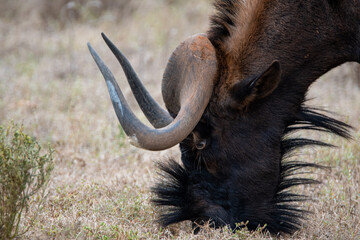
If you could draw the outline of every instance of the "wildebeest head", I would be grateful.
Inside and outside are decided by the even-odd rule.
[[[103,35],[104,39],[121,64],[140,107],[155,129],[150,128],[141,123],[131,111],[112,74],[89,45],[92,54],[105,78],[116,113],[122,126],[134,145],[150,150],[161,150],[180,144],[182,166],[172,160],[159,164],[164,181],[153,188],[156,197],[153,201],[158,205],[167,206],[167,210],[159,220],[165,225],[185,220],[191,220],[196,223],[209,221],[216,226],[228,225],[235,229],[237,223],[248,221],[247,228],[254,229],[265,224],[270,232],[292,232],[299,227],[302,211],[298,209],[296,202],[304,200],[303,196],[290,193],[289,188],[296,185],[316,182],[311,180],[292,176],[299,169],[318,165],[284,160],[291,150],[310,144],[328,145],[317,141],[289,137],[290,132],[307,129],[331,132],[349,138],[347,130],[349,126],[304,106],[305,96],[308,87],[320,76],[332,68],[346,61],[360,61],[360,2],[353,0],[324,0],[300,1],[280,0],[224,1],[216,0],[215,5],[217,12],[211,19],[211,27],[207,34],[196,35],[186,40],[175,50],[170,59],[163,78],[162,91],[167,110],[162,109],[151,97],[122,53]]]

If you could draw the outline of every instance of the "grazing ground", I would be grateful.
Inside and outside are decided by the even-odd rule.
[[[45,144],[50,142],[56,150],[55,166],[48,189],[47,200],[32,227],[22,238],[27,239],[236,239],[360,239],[360,73],[358,64],[346,64],[321,77],[312,87],[308,95],[310,105],[321,106],[340,115],[331,115],[356,127],[352,134],[354,139],[349,141],[327,134],[297,133],[303,135],[308,135],[338,146],[337,148],[311,148],[298,152],[296,157],[300,160],[319,163],[330,166],[329,170],[317,170],[311,177],[323,181],[321,185],[297,188],[293,190],[312,196],[316,201],[303,203],[303,207],[312,212],[300,230],[293,235],[275,236],[257,232],[204,229],[197,235],[192,234],[190,222],[185,222],[162,229],[155,221],[161,210],[150,204],[151,194],[149,190],[157,179],[155,161],[162,161],[171,156],[179,157],[177,148],[161,152],[149,152],[132,147],[127,141],[123,132],[119,127],[109,99],[105,84],[86,47],[89,40],[112,70],[141,119],[145,119],[136,105],[118,64],[100,37],[102,30],[112,39],[128,57],[150,91],[161,102],[160,84],[163,70],[168,57],[179,42],[193,34],[206,31],[208,27],[208,17],[213,11],[209,0],[120,1],[123,5],[95,11],[90,3],[100,1],[80,1],[84,4],[63,5],[64,1],[57,0],[61,7],[40,9],[37,3],[42,0],[31,0],[26,7],[13,9],[15,15],[3,14],[5,10],[0,7],[0,123],[5,124],[11,120],[24,126],[26,132],[38,138]],[[35,213],[31,206],[22,222],[23,228],[29,225],[29,220]],[[32,206],[36,206],[37,198],[32,200]]]

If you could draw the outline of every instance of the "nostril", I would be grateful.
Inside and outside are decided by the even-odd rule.
[[[204,139],[202,139],[196,143],[196,147],[198,150],[202,150],[206,147],[207,143],[208,142]]]

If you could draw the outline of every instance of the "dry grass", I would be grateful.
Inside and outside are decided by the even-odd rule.
[[[86,47],[86,42],[90,41],[113,70],[126,94],[131,100],[132,106],[136,107],[123,75],[115,60],[100,38],[100,32],[104,31],[127,55],[151,92],[161,102],[160,81],[168,56],[180,41],[192,34],[207,31],[208,17],[212,10],[209,0],[189,1],[163,1],[140,1],[128,18],[113,18],[112,12],[106,11],[95,20],[66,21],[62,27],[55,24],[43,24],[42,18],[35,14],[28,20],[17,21],[7,18],[0,18],[0,97],[0,118],[2,123],[11,120],[24,125],[26,131],[46,142],[51,142],[56,151],[55,167],[48,190],[48,200],[33,227],[23,239],[205,239],[252,239],[269,239],[275,237],[254,232],[241,231],[234,234],[226,229],[220,230],[206,229],[197,235],[192,235],[190,223],[186,222],[163,229],[155,221],[159,210],[150,204],[151,195],[149,190],[156,178],[154,161],[164,159],[170,155],[178,155],[177,149],[154,153],[136,149],[127,143],[123,133],[119,128],[103,81]],[[360,239],[360,90],[354,79],[359,77],[354,65],[346,65],[323,77],[311,89],[309,97],[317,97],[310,103],[326,107],[330,110],[342,114],[336,117],[350,123],[358,129],[353,132],[354,140],[346,141],[333,136],[323,135],[319,137],[340,147],[333,149],[312,149],[298,153],[301,159],[323,163],[332,167],[330,171],[319,171],[315,177],[323,181],[322,185],[296,189],[314,197],[318,201],[305,203],[304,207],[316,213],[309,216],[302,229],[292,236],[280,236],[285,239]],[[31,209],[23,223],[24,228],[32,214]]]

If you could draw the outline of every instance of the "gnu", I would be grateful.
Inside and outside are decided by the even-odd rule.
[[[164,181],[157,184],[152,190],[155,194],[154,203],[165,208],[159,219],[163,226],[190,219],[196,226],[208,221],[213,227],[229,226],[235,229],[236,223],[245,222],[250,230],[264,225],[272,233],[291,233],[300,227],[303,211],[297,207],[297,202],[306,200],[305,196],[290,193],[289,189],[296,185],[313,183],[313,180],[296,177],[296,171],[306,167],[319,167],[319,165],[285,160],[292,150],[308,145],[328,145],[314,140],[290,137],[294,131],[309,129],[334,133],[346,138],[350,137],[349,126],[305,105],[305,95],[310,85],[325,72],[347,61],[360,62],[360,0],[215,0],[216,13],[210,18],[211,24],[207,33],[192,36],[179,45],[170,58],[162,80],[162,92],[166,110],[156,103],[144,87],[124,55],[103,35],[106,42],[121,64],[134,94],[142,110],[154,128],[147,127],[133,114],[112,74],[89,44],[90,51],[105,79],[116,114],[124,130],[135,146],[149,150],[162,150],[180,144],[182,165],[173,160],[159,164]]]

